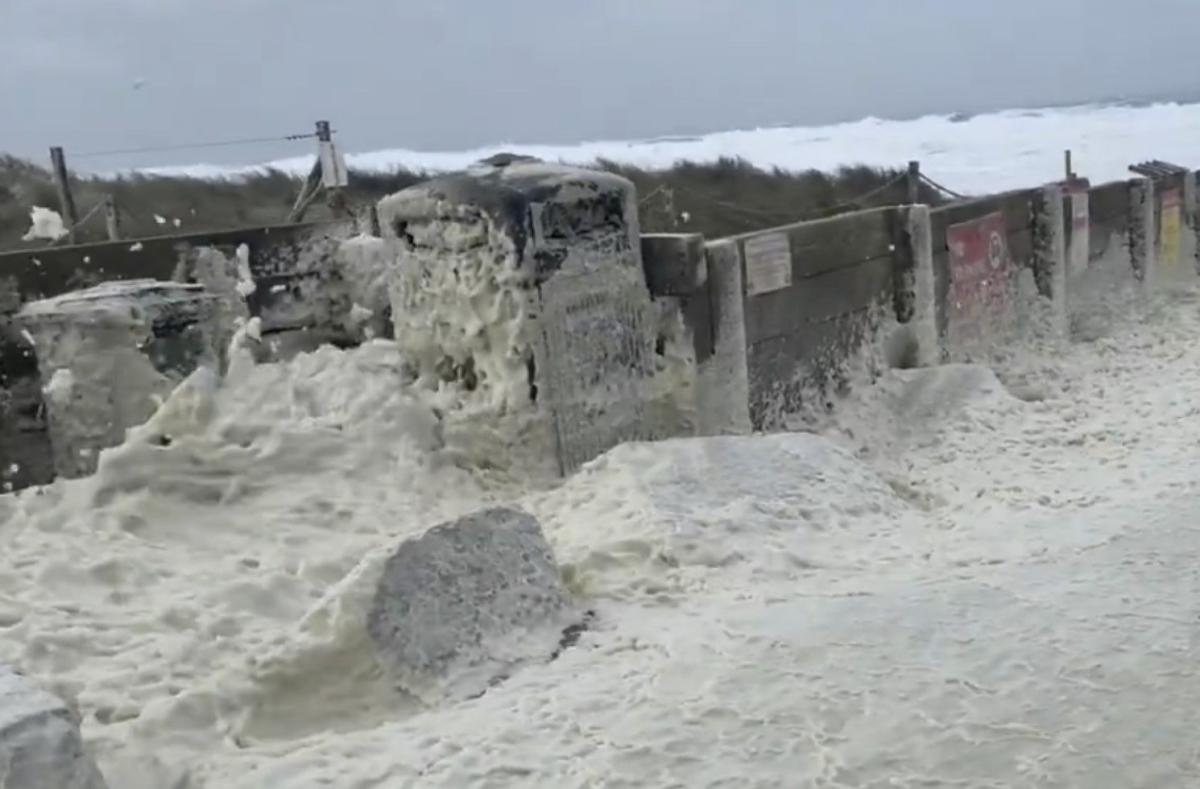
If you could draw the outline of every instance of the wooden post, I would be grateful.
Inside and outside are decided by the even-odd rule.
[[[320,187],[322,179],[321,159],[319,154],[310,172],[302,186],[301,190],[287,218],[289,224],[300,222]]]
[[[120,240],[121,236],[120,225],[120,218],[116,203],[115,198],[112,194],[106,194],[103,201],[107,233],[109,240],[114,241]]]
[[[58,193],[60,208],[64,221],[68,229],[70,242],[75,243],[75,227],[78,221],[78,217],[75,204],[70,190],[64,152],[60,146],[50,147],[52,173]]]
[[[339,178],[334,172],[339,169],[338,160],[331,160],[331,170],[327,173],[329,178],[324,178],[325,173],[323,168],[323,178],[326,195],[326,203],[335,217],[346,217],[351,215],[344,189],[340,185],[334,186],[332,182]],[[316,121],[316,131],[319,148],[323,151],[328,150],[332,155],[332,133],[329,121]]]
[[[910,161],[908,164],[907,177],[907,190],[908,204],[912,205],[920,203],[920,166],[918,161]]]

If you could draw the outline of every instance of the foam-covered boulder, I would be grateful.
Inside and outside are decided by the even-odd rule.
[[[523,512],[501,508],[482,511],[435,527],[418,537],[404,541],[387,562],[368,617],[368,630],[388,671],[401,688],[429,703],[478,695],[523,665],[551,659],[559,649],[565,634],[578,629],[581,617],[564,586],[558,566],[535,518]]]
[[[65,702],[34,684],[8,667],[0,664],[0,788],[9,789],[105,789],[106,785],[100,771],[84,749],[77,718]]]

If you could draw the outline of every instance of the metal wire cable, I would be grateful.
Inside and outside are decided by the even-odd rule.
[[[774,221],[783,221],[789,224],[826,216],[831,212],[858,206],[881,194],[901,182],[907,177],[907,173],[902,173],[884,184],[848,200],[821,209],[820,213],[797,217],[794,213],[755,208],[724,201],[683,186],[672,187],[685,194],[715,206],[739,213],[745,216]],[[643,202],[647,201],[660,189],[656,189],[649,194]]]
[[[149,146],[137,148],[95,151],[80,153],[71,153],[72,158],[84,158],[104,156],[131,155],[135,154],[238,146],[297,141],[317,138],[317,133],[306,133],[272,137],[249,138],[221,141],[201,142],[175,145]]]
[[[907,173],[902,173],[890,181],[874,189],[847,202],[833,207],[835,208],[843,206],[857,204],[870,199],[880,194],[904,180],[907,176]]]
[[[920,179],[935,189],[957,200],[964,200],[969,199],[967,196],[945,187],[923,173],[919,174]]]
[[[64,239],[69,237],[81,228],[97,214],[103,206],[104,202],[99,202],[88,211],[85,215],[69,228],[68,233],[61,237],[52,241],[48,246],[56,246]]]
[[[644,196],[639,202],[639,206],[644,206],[650,202],[655,196],[666,191],[666,187],[660,185]]]

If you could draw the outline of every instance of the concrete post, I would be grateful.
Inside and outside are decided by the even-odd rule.
[[[1085,274],[1090,264],[1090,192],[1086,189],[1073,189],[1066,194],[1064,210],[1069,210],[1063,225],[1070,230],[1069,241],[1067,245],[1067,267],[1068,289],[1070,285],[1071,278]]]
[[[1050,302],[1051,329],[1057,333],[1064,332],[1067,326],[1066,251],[1064,216],[1064,203],[1061,187],[1056,184],[1044,187],[1034,203],[1034,273],[1039,295]]]
[[[930,221],[930,208],[922,204],[907,207],[904,223],[908,247],[907,254],[911,261],[911,316],[909,320],[917,348],[916,364],[921,367],[938,365],[941,361],[942,353],[937,325],[936,300],[932,246],[932,233]]]
[[[634,184],[613,174],[544,163],[527,157],[497,156],[464,172],[448,174],[404,190],[379,202],[378,211],[384,235],[394,251],[390,267],[391,314],[396,342],[418,376],[419,386],[458,391],[461,400],[497,417],[529,413],[554,435],[560,469],[566,474],[623,441],[653,438],[657,428],[645,416],[656,366],[654,310],[642,265]]]
[[[1155,206],[1154,184],[1148,177],[1130,182],[1130,209],[1129,232],[1130,258],[1135,278],[1146,289],[1153,288],[1157,266],[1156,253]]]
[[[752,432],[749,403],[750,394],[744,309],[744,288],[742,258],[738,243],[732,239],[708,243],[706,251],[714,337],[713,355],[706,364],[700,365],[697,398],[699,417],[700,435],[744,434]]]

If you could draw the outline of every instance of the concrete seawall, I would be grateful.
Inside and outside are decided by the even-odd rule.
[[[687,370],[698,415],[679,431],[707,434],[802,427],[805,415],[833,409],[839,396],[889,367],[927,366],[944,361],[969,361],[1008,336],[1041,331],[1049,337],[1092,332],[1088,316],[1149,288],[1190,283],[1198,275],[1195,173],[1160,180],[1136,179],[1089,187],[1086,182],[1033,188],[937,207],[896,205],[722,239],[694,235],[647,235],[623,253],[635,262],[639,289],[649,295],[658,323],[657,353],[671,341]],[[11,489],[48,482],[54,475],[37,362],[29,338],[13,321],[22,305],[112,280],[149,279],[202,282],[213,261],[227,263],[235,286],[238,261],[245,261],[253,284],[244,294],[230,296],[241,318],[258,317],[263,336],[293,340],[275,348],[285,356],[327,342],[348,346],[360,341],[344,317],[359,304],[346,285],[370,256],[386,262],[397,237],[374,240],[371,255],[347,258],[341,251],[357,231],[351,223],[274,227],[0,254],[0,483]],[[578,244],[564,224],[546,248]],[[622,435],[641,435],[627,425]],[[525,232],[520,216],[512,227]]]

